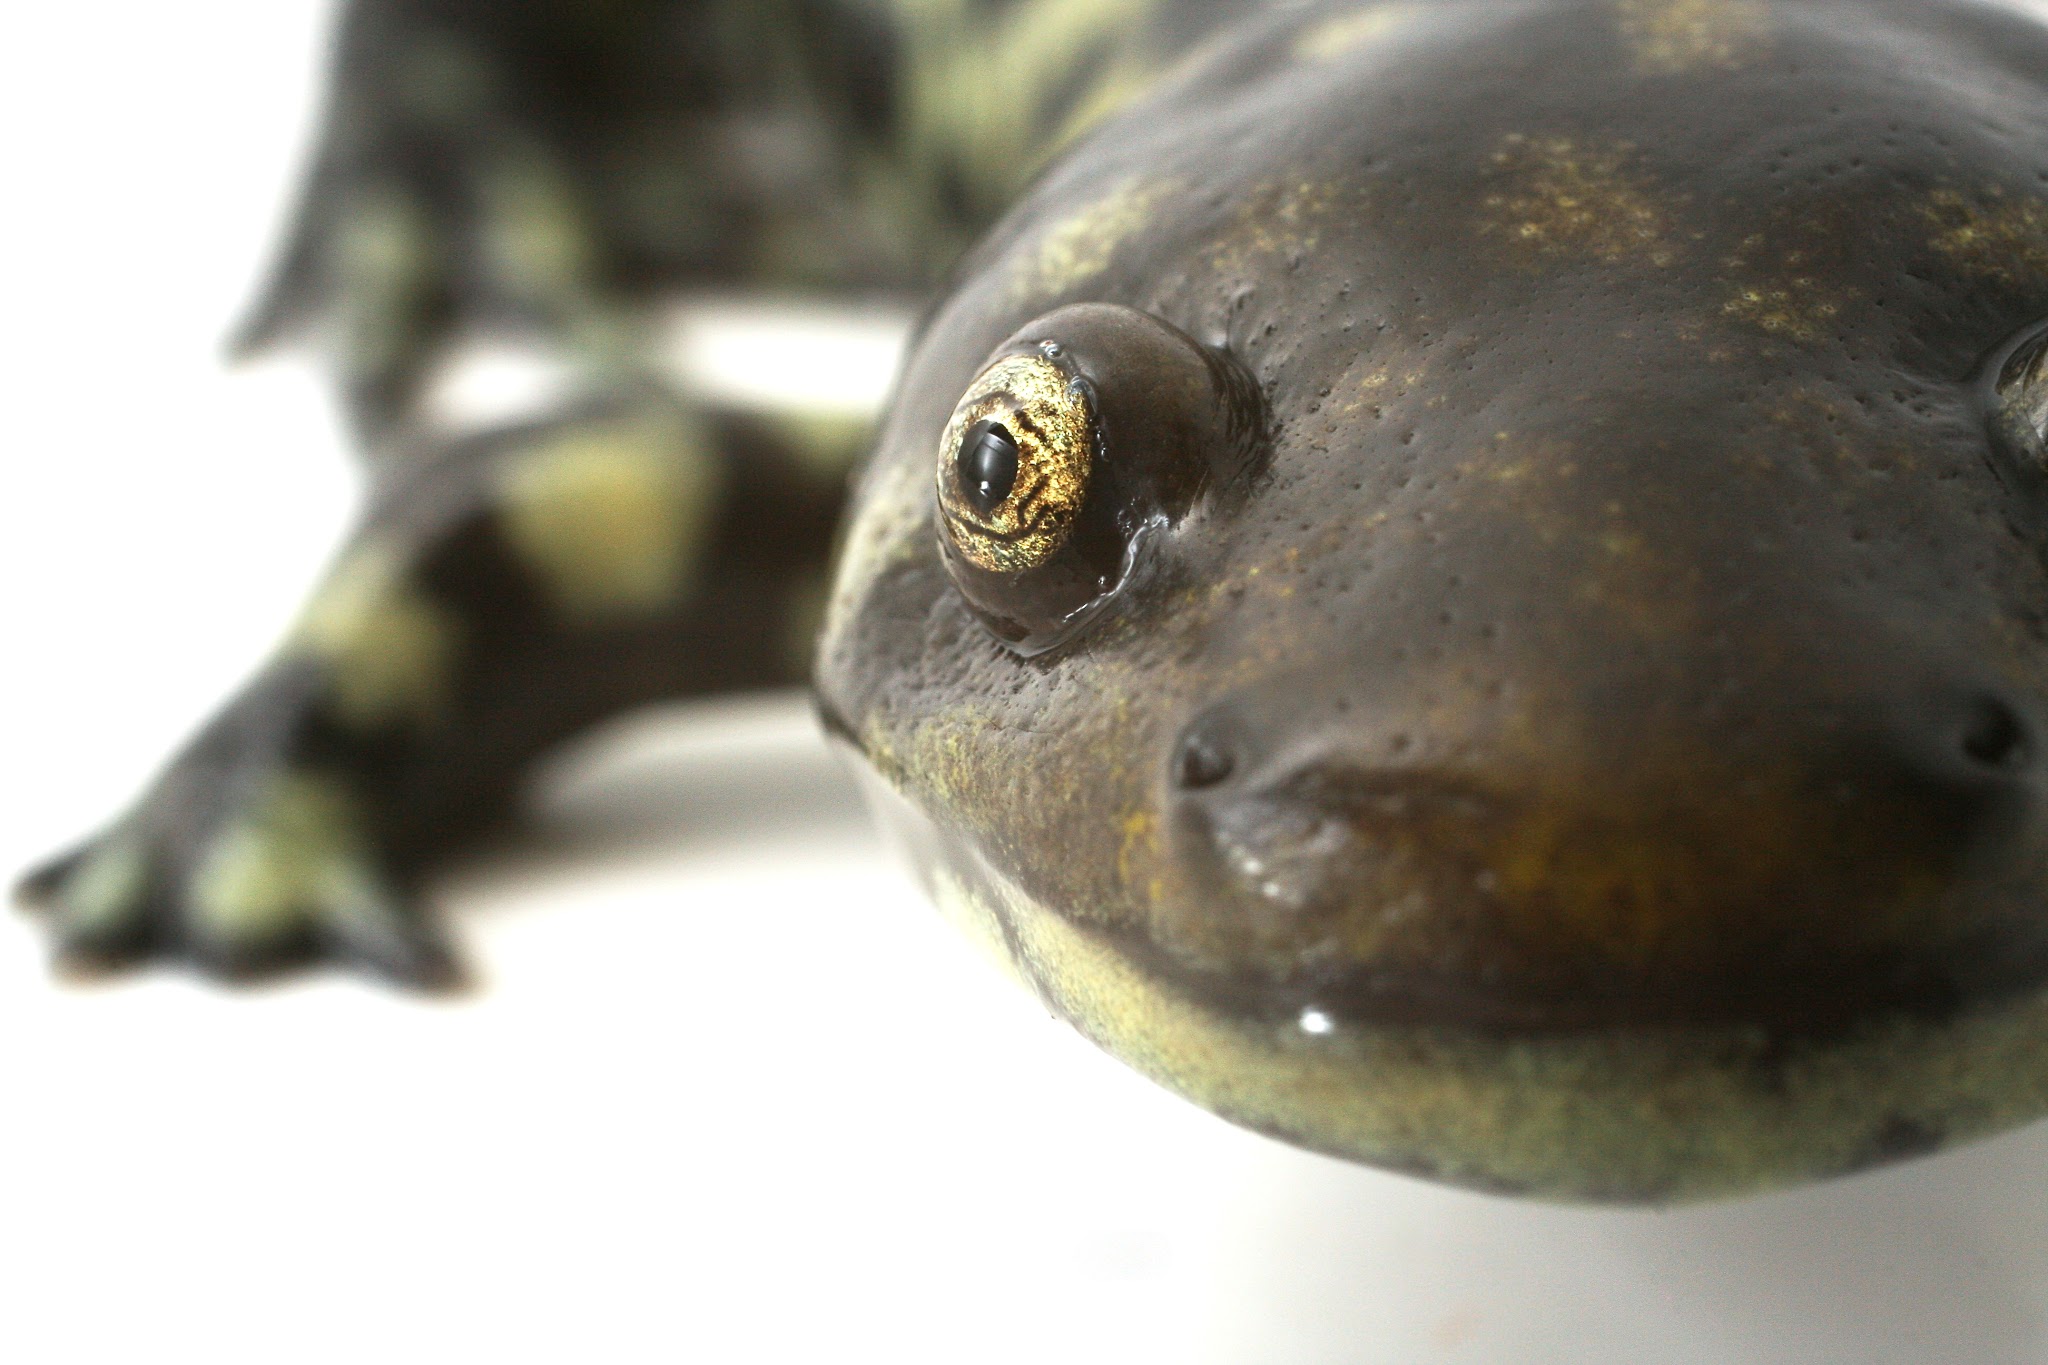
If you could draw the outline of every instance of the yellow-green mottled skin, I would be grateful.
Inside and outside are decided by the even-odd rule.
[[[517,557],[536,567],[553,605],[566,616],[586,618],[658,613],[686,595],[716,503],[717,468],[702,451],[702,439],[672,414],[661,413],[611,426],[584,426],[521,453],[505,467],[497,494],[507,537]]]
[[[299,220],[243,344],[311,337],[326,348],[375,480],[363,522],[274,658],[103,836],[29,880],[71,966],[177,956],[232,976],[334,955],[419,985],[457,976],[418,892],[557,742],[634,705],[795,680],[794,642],[821,613],[820,704],[949,913],[1103,1047],[1215,1112],[1310,1147],[1481,1187],[1587,1200],[1713,1197],[1856,1168],[2024,1122],[2048,1110],[2048,431],[2048,34],[2016,13],[1972,0],[843,0],[355,1],[336,49],[336,97]],[[936,287],[827,568],[839,484],[865,440],[826,415],[722,408],[661,369],[654,310],[675,291],[818,287],[858,299]],[[1028,481],[986,532],[1017,540],[965,555],[955,433],[984,418],[976,381],[1026,357],[1074,419],[1071,515],[1045,516]],[[472,431],[438,425],[429,390],[464,336],[496,329],[549,348],[570,380],[534,421]]]
[[[429,720],[445,701],[444,694],[457,626],[438,605],[426,599],[406,580],[399,552],[392,546],[367,539],[355,545],[330,571],[303,611],[284,652],[316,658],[330,671],[337,717],[352,727],[371,728],[402,718]]]

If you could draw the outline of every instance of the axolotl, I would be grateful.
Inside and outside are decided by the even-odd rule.
[[[424,989],[461,976],[420,888],[509,805],[539,758],[607,717],[653,702],[815,679],[818,712],[939,902],[1063,1017],[1141,1072],[1227,1118],[1310,1148],[1469,1186],[1565,1199],[1669,1201],[1739,1193],[1925,1152],[2048,1113],[2048,29],[1978,0],[520,0],[355,0],[341,22],[331,106],[300,212],[242,349],[306,342],[332,365],[373,484],[365,515],[273,658],[107,830],[23,883],[71,970],[174,957],[236,979],[331,957]],[[927,298],[880,428],[727,409],[664,378],[648,323],[662,299],[704,287]],[[453,347],[493,332],[547,347],[575,378],[538,418],[462,430],[429,420],[424,394]]]

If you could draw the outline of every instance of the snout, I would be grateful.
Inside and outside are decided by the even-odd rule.
[[[1396,706],[1376,708],[1339,684],[1322,688],[1349,705],[1304,704],[1300,677],[1219,700],[1188,721],[1164,761],[1176,890],[1157,905],[1151,932],[1165,961],[1239,1012],[1341,1024],[1441,1024],[1524,1035],[1683,1024],[1758,1025],[1777,1035],[1822,1035],[1882,1011],[1939,1016],[2039,983],[2048,972],[2048,917],[2039,903],[2043,746],[2039,704],[1965,670],[1892,669],[1890,689],[1847,692],[1825,677],[1800,690],[1781,677],[1745,690],[1749,707],[1676,711],[1611,688],[1593,702],[1550,699],[1513,723],[1477,715],[1462,730],[1412,741]]]

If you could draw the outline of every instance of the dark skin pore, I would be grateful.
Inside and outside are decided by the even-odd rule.
[[[1306,73],[1273,60],[1296,35],[1256,38],[1074,158],[1010,217],[918,345],[859,514],[909,527],[845,571],[820,674],[828,709],[930,823],[934,863],[979,860],[968,880],[1045,992],[1087,1031],[1173,1085],[1308,1144],[1430,1168],[1428,1144],[1319,1122],[1200,1060],[1231,1039],[1279,1072],[1304,1055],[1294,1024],[1362,1089],[1395,1084],[1375,1047],[1446,1036],[1609,1073],[1622,1039],[1655,1037],[1697,1050],[1632,1093],[1704,1132],[1706,1101],[1673,1096],[1707,1072],[1761,1096],[1864,1046],[1878,1020],[1920,1038],[2029,1007],[2044,968],[2043,837],[2035,736],[2042,711],[2041,471],[1998,433],[1986,364],[2047,312],[2048,44],[1995,11],[1794,5],[1726,11],[1725,28],[1676,46],[1630,35],[1625,7],[1435,9]],[[917,517],[932,432],[1007,334],[1060,339],[1065,323],[1030,319],[1079,298],[1152,315],[1239,358],[1269,405],[1266,463],[1247,498],[1203,500],[1150,548],[1150,563],[1069,647],[1026,661],[993,647]],[[1694,1186],[1685,1157],[1606,1183],[1535,1161],[1460,1157],[1460,1178],[1509,1187],[1668,1197]],[[1923,1147],[1973,1122],[1872,1088],[1865,1138],[1833,1143],[1849,1165]],[[1119,202],[1143,201],[1095,273],[1017,289],[1070,214],[1117,222]],[[1031,925],[1055,915],[1136,976],[1110,987],[1072,965],[1081,948]],[[1779,1155],[1705,1185],[1788,1178]],[[1920,79],[1903,78],[1886,53],[1912,43]],[[1284,87],[1292,124],[1275,136],[1269,110]],[[2032,1061],[2008,1092],[2039,1091]]]
[[[1134,1065],[1231,1117],[1318,1148],[1474,1184],[1570,1197],[1685,1198],[1830,1173],[2034,1117],[2048,1101],[2036,1001],[2048,955],[2043,915],[2043,472],[2022,399],[1996,389],[2007,352],[2048,312],[2048,38],[2000,10],[1911,4],[1447,3],[1252,12],[1202,46],[1209,17],[1170,6],[1126,35],[1168,77],[1057,160],[959,266],[922,330],[853,505],[817,671],[826,725],[865,757],[939,894],[969,908],[1056,1009]],[[285,661],[215,733],[288,738],[181,765],[126,828],[147,846],[147,914],[102,915],[71,868],[36,883],[78,961],[171,951],[244,972],[335,949],[425,981],[450,971],[420,916],[321,908],[264,939],[219,928],[266,920],[214,854],[239,789],[275,769],[340,776],[380,876],[404,889],[496,812],[518,773],[553,741],[629,704],[775,678],[767,643],[793,610],[778,567],[817,564],[827,497],[788,460],[691,411],[691,440],[599,459],[603,495],[715,462],[718,509],[690,590],[598,622],[568,614],[487,471],[555,433],[501,433],[450,464],[446,518],[393,511],[408,582],[464,624],[441,708],[371,728],[342,725],[349,653]],[[626,299],[683,282],[774,275],[755,250],[771,207],[748,233],[673,234],[702,254],[635,255],[614,223],[574,270],[535,280],[463,269],[349,305],[378,326],[342,351],[342,374],[385,467],[427,468],[403,432],[419,365],[455,318],[529,314],[593,358],[601,405],[641,401]],[[822,88],[796,64],[737,62],[677,108],[661,83],[566,75],[549,60],[510,63],[578,111],[528,138],[408,132],[406,182],[433,185],[539,141],[575,181],[636,97],[701,141],[778,90],[815,117],[825,167],[852,165],[910,122],[883,90]],[[1074,496],[1073,529],[1038,547],[1046,505],[1021,507],[1015,545],[978,563],[943,481],[972,466],[939,438],[990,362],[1040,357],[1041,387],[1000,394],[1021,471],[967,500],[1005,527],[999,499]],[[820,180],[786,240],[813,244],[774,265],[857,289],[930,270],[847,228],[872,205]],[[926,221],[976,224],[973,166],[916,170]],[[464,193],[426,194],[430,260],[479,260]],[[303,237],[271,321],[316,297]],[[1081,466],[1045,461],[1071,411]],[[631,564],[606,600],[640,602]],[[520,52],[524,9],[492,39]],[[696,202],[768,183],[741,173]],[[598,223],[607,197],[565,190]]]
[[[1407,94],[1401,86],[1329,101],[1330,123],[1269,158],[1203,175],[1192,134],[1161,139],[1162,174],[1194,182],[1175,199],[1226,206],[1188,222],[1169,208],[1085,288],[1241,350],[1275,409],[1274,460],[1254,506],[1163,553],[1196,592],[1284,564],[1301,580],[1282,619],[1246,594],[1211,608],[1158,592],[1160,613],[1027,672],[1028,699],[1074,672],[1139,669],[1203,641],[1169,676],[1228,710],[1249,770],[1291,742],[1264,701],[1258,651],[1286,652],[1284,711],[1351,705],[1318,744],[1345,753],[1335,785],[1383,782],[1378,769],[1508,808],[1568,800],[1581,808],[1545,817],[1560,873],[1439,940],[1425,923],[1387,943],[1388,956],[1440,977],[1458,954],[1512,973],[1491,990],[1503,1015],[1556,1013],[1499,988],[1523,974],[1538,997],[1587,972],[1629,1014],[1653,1006],[1683,1018],[1733,1008],[1744,978],[1835,962],[1874,893],[1920,866],[1941,877],[2001,802],[2026,799],[2016,760],[2041,587],[2030,479],[1996,461],[1974,380],[1988,351],[2048,307],[2041,281],[1942,247],[1948,186],[1978,187],[1953,213],[1991,221],[2033,173],[2005,137],[1957,147],[1947,126],[1904,131],[1891,161],[1850,172],[1842,145],[1875,116],[1922,112],[1896,94],[1871,111],[1876,71],[1846,70],[1787,95],[1776,64],[1836,55],[1809,33],[1777,36],[1771,60],[1712,78],[1743,85],[1735,126],[1669,126],[1632,81],[1592,84],[1561,111],[1550,89],[1475,92],[1498,46],[1544,44],[1527,58],[1592,69],[1610,58],[1583,29],[1557,22],[1515,33],[1512,19],[1483,41],[1461,35],[1406,81],[1475,94],[1401,121],[1370,116]],[[1871,989],[1916,970],[1966,991],[2036,975],[2031,913],[1922,898],[1869,940]],[[1742,775],[1801,852],[1779,886],[1760,839],[1729,826],[1756,884],[1733,898],[1691,890],[1686,821],[1737,821],[1712,793]],[[1298,237],[1314,240],[1312,273],[1286,241],[1238,273],[1189,281],[1184,261],[1230,233],[1230,209],[1283,178],[1311,186]],[[899,408],[947,403],[984,345],[1061,295],[942,314]],[[856,713],[913,686],[923,663],[868,642],[827,680]],[[1188,956],[1248,967],[1262,952],[1240,917],[1187,909]],[[1778,292],[1788,269],[1821,294],[1807,336],[1744,315],[1747,294]],[[1113,842],[1084,867],[1066,860],[1054,900],[1114,903]],[[1582,840],[1644,840],[1637,874],[1575,869]],[[1459,725],[1421,725],[1414,710],[1472,692]],[[970,636],[934,661],[1000,668]],[[1162,714],[1159,768],[1193,710]],[[1484,861],[1501,833],[1443,835]],[[1268,332],[1267,322],[1306,313],[1336,326]],[[1781,913],[1795,882],[1811,887],[1808,914]],[[1115,179],[1075,172],[1074,202]],[[1728,144],[1754,146],[1751,158],[1713,163]],[[1533,713],[1549,734],[1509,733]]]

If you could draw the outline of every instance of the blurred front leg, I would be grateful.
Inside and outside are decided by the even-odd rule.
[[[458,979],[456,961],[416,899],[420,879],[510,806],[531,763],[561,739],[642,703],[800,680],[806,624],[822,576],[839,487],[744,423],[705,417],[652,388],[612,397],[542,423],[471,438],[399,466],[274,659],[181,753],[137,804],[108,830],[27,880],[23,898],[48,912],[59,961],[88,971],[151,956],[182,957],[217,975],[247,976],[320,957],[346,958],[394,979],[429,987]]]

